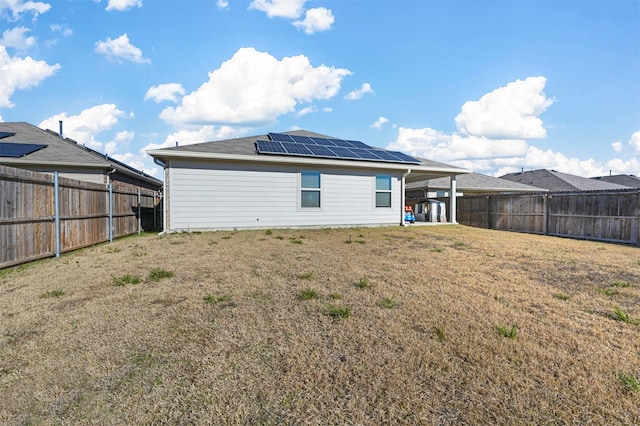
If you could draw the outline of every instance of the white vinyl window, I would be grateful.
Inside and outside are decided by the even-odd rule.
[[[300,206],[303,208],[321,208],[321,176],[320,172],[310,171],[302,171],[301,174],[300,186],[301,190],[300,197]]]
[[[392,190],[392,183],[391,176],[387,175],[376,175],[375,180],[376,180],[375,203],[375,208],[391,208]]]

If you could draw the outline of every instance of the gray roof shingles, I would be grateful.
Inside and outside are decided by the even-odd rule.
[[[629,189],[629,187],[608,182],[601,181],[546,169],[539,169],[537,170],[513,173],[502,176],[499,178],[516,182],[539,187],[552,191],[580,191],[603,190],[610,190]]]

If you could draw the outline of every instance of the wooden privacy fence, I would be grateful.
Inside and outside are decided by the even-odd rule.
[[[55,172],[53,175],[0,166],[0,268],[54,255],[103,242],[145,230],[153,230],[161,226],[161,198],[159,192],[117,183],[105,185],[79,181],[60,177]]]
[[[638,245],[639,241],[640,191],[636,189],[629,190],[562,192],[525,194],[501,194],[477,196],[466,196],[457,198],[457,221],[462,224],[491,229],[521,232]]]

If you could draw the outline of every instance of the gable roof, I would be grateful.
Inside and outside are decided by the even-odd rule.
[[[25,122],[0,122],[0,132],[11,134],[0,139],[1,142],[21,145],[38,144],[46,147],[17,158],[0,156],[0,164],[17,167],[26,165],[33,166],[68,167],[107,170],[115,169],[121,173],[141,179],[154,186],[161,187],[163,182],[130,166],[78,143],[72,139],[60,137],[58,133],[51,130],[45,130]]]
[[[635,188],[640,188],[640,178],[633,175],[629,175],[622,174],[618,175],[612,175],[596,177],[592,177],[592,179],[613,183],[625,186]]]
[[[541,188],[477,173],[460,174],[456,179],[456,187],[459,191],[467,193],[494,193],[498,192],[502,193],[517,192],[543,192],[548,190]],[[406,185],[407,190],[425,189],[428,190],[450,190],[450,179],[446,177],[438,178],[413,182]]]
[[[469,170],[430,160],[416,157],[420,164],[414,164],[351,160],[314,157],[305,157],[281,155],[259,154],[256,149],[256,140],[269,140],[269,135],[259,135],[166,148],[146,151],[150,156],[162,161],[179,158],[205,159],[235,161],[248,161],[252,162],[332,166],[339,167],[376,169],[411,170],[412,175],[407,177],[408,181],[422,178],[454,175],[468,173]],[[282,133],[292,135],[315,137],[320,138],[335,139],[337,138],[305,130],[297,130]]]
[[[550,191],[580,191],[603,190],[610,190],[629,189],[629,187],[608,182],[591,179],[547,169],[536,170],[507,174],[499,178],[534,186],[546,189]]]

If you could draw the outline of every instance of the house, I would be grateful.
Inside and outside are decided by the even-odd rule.
[[[629,189],[628,186],[621,185],[614,183],[582,177],[547,169],[537,169],[539,170],[525,171],[507,174],[499,178],[507,180],[546,189],[553,192],[562,191],[581,191],[610,190]]]
[[[472,172],[473,173],[464,174],[457,177],[457,196],[470,195],[476,195],[500,193],[520,193],[543,192],[547,190],[533,186]],[[449,185],[448,178],[437,178],[408,183],[406,186],[406,198],[414,200],[422,200],[430,198],[440,198],[449,196]]]
[[[57,133],[51,130],[44,130],[25,122],[0,122],[0,164],[7,166],[39,172],[51,173],[56,172],[62,177],[101,184],[106,184],[113,182],[159,191],[163,188],[163,182],[157,179],[110,157],[77,143],[71,139],[61,137],[62,129]]]
[[[629,175],[621,174],[619,175],[612,175],[596,177],[592,177],[591,179],[613,183],[633,188],[640,188],[640,178],[633,175]]]
[[[433,161],[413,158],[402,153],[375,148],[358,141],[347,141],[303,130],[282,133],[276,133],[147,151],[165,170],[165,230],[169,231],[285,227],[326,227],[404,224],[404,191],[406,182],[448,176],[455,194],[456,175],[467,173],[468,170]]]

